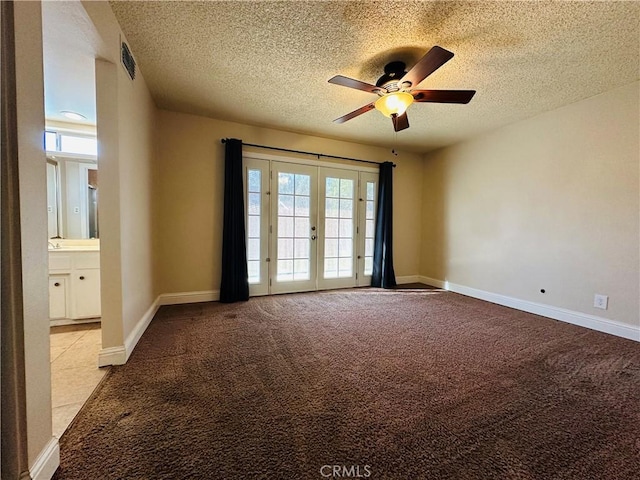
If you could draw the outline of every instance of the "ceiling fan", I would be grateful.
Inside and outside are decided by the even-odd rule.
[[[384,68],[384,73],[374,85],[340,75],[334,76],[327,82],[372,93],[380,96],[377,100],[334,120],[335,123],[343,123],[375,108],[382,112],[386,116],[391,118],[396,132],[406,129],[409,125],[406,109],[414,102],[448,103],[467,104],[472,98],[476,92],[472,90],[413,90],[417,85],[443,65],[455,55],[451,52],[438,46],[434,46],[406,73],[405,62],[395,61],[387,64]]]

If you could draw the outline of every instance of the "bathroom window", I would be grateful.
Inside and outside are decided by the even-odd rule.
[[[58,139],[58,135],[53,131],[46,131],[45,134],[45,150],[48,151],[59,151]]]
[[[45,150],[48,152],[55,152],[76,154],[80,155],[97,156],[97,139],[94,135],[90,135],[79,133],[70,133],[52,130],[45,131]]]

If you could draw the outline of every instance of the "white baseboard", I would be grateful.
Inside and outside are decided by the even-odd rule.
[[[101,317],[97,317],[95,318],[83,319],[77,320],[79,319],[70,319],[66,318],[58,319],[53,319],[49,322],[50,327],[58,326],[75,325],[82,324],[97,323],[101,323]]]
[[[126,363],[127,358],[126,351],[124,346],[119,346],[115,347],[110,347],[101,349],[98,356],[98,366],[101,367],[113,365],[121,365]]]
[[[155,315],[159,307],[159,296],[149,308],[137,323],[135,327],[127,337],[124,344],[126,356],[125,361],[128,360],[135,347]]]
[[[220,294],[219,290],[213,290],[209,291],[199,291],[187,292],[160,294],[157,301],[159,306],[166,305],[173,305],[190,303],[194,303],[214,301],[219,301]]]
[[[552,306],[528,301],[493,293],[445,281],[420,276],[421,282],[457,293],[515,309],[538,315],[621,337],[633,340],[640,341],[640,327],[636,327],[616,321],[592,315]]]
[[[417,280],[421,283],[438,288],[444,289],[445,287],[445,282],[435,279],[428,277],[422,276],[418,276],[419,280]]]
[[[125,341],[123,346],[103,348],[100,352],[98,358],[98,367],[113,365],[122,365],[126,363],[132,352],[153,318],[159,307],[159,296],[140,319]]]
[[[51,439],[42,450],[29,470],[29,474],[33,480],[50,480],[59,466],[60,464],[60,451],[58,439],[56,437],[52,437]]]
[[[418,275],[413,275],[409,276],[400,276],[396,277],[396,283],[400,285],[401,284],[417,283],[420,282],[420,276]]]

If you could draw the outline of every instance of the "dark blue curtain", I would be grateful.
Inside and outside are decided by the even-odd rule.
[[[393,230],[392,226],[393,222],[392,213],[393,209],[392,204],[393,162],[385,162],[380,165],[377,204],[375,234],[371,285],[375,287],[392,288],[396,286],[396,282],[393,264],[393,251],[392,244]]]
[[[242,141],[235,139],[225,139],[225,175],[224,198],[223,236],[222,253],[222,275],[220,291],[220,301],[226,303],[249,300],[249,291],[246,250],[243,180],[242,147]]]

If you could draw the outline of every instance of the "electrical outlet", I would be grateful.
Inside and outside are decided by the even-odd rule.
[[[601,309],[606,310],[608,306],[608,297],[607,295],[595,294],[594,299],[594,307],[597,308]]]

